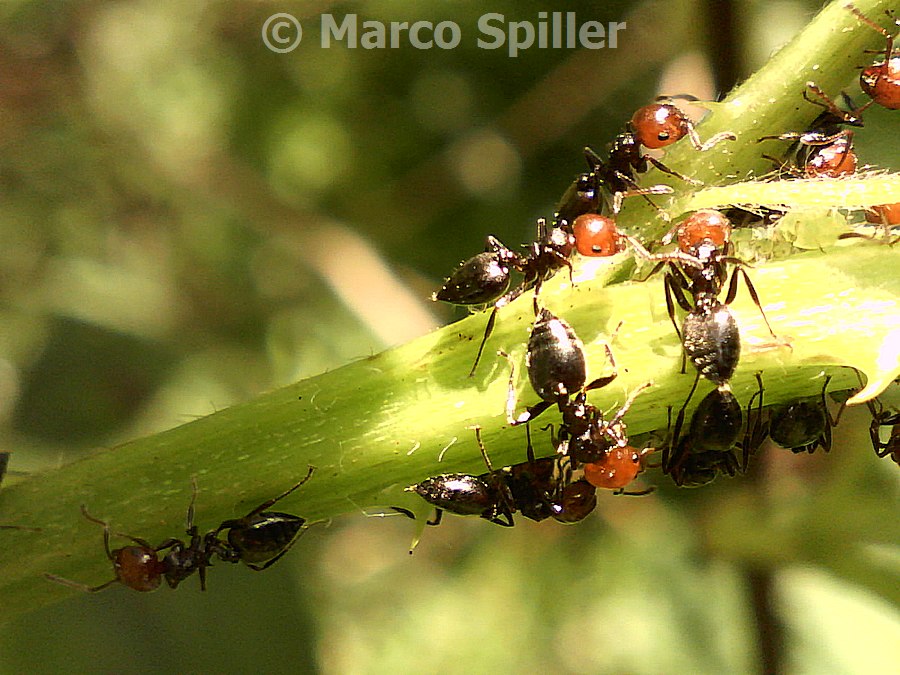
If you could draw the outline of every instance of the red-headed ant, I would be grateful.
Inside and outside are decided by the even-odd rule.
[[[845,7],[850,11],[861,21],[885,37],[886,42],[883,60],[862,69],[860,76],[860,87],[874,102],[886,108],[894,110],[900,109],[900,55],[895,56],[893,50],[893,41],[896,36],[892,34],[864,15],[853,4],[849,4]],[[895,25],[900,26],[900,21],[894,19],[891,12],[886,11],[889,17],[893,19]]]
[[[47,573],[43,574],[47,579],[85,592],[98,592],[117,582],[136,591],[145,592],[156,590],[164,578],[170,588],[177,588],[180,583],[195,573],[199,573],[201,590],[206,590],[206,571],[215,556],[225,562],[235,563],[243,561],[253,570],[263,570],[278,560],[296,541],[305,520],[294,515],[264,512],[268,508],[291,493],[309,480],[314,470],[311,466],[306,477],[277,497],[262,504],[240,519],[225,521],[218,528],[201,536],[194,522],[194,505],[197,493],[196,480],[192,484],[192,497],[187,513],[186,531],[188,542],[175,538],[168,539],[155,547],[143,539],[127,535],[120,535],[132,541],[134,545],[110,550],[110,527],[108,523],[89,514],[83,504],[81,508],[84,518],[103,527],[104,548],[108,558],[113,564],[114,578],[97,586],[90,586]],[[217,536],[224,530],[229,530],[227,543]]]

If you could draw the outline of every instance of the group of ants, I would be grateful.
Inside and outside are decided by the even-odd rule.
[[[476,426],[476,439],[488,471],[479,475],[455,473],[432,477],[408,488],[436,508],[436,517],[427,524],[439,524],[443,512],[479,516],[501,526],[512,526],[515,511],[537,522],[550,517],[564,523],[579,522],[595,509],[597,488],[621,494],[645,495],[655,488],[630,491],[626,489],[647,466],[658,466],[680,487],[706,486],[720,474],[731,476],[747,471],[749,459],[766,438],[796,453],[831,450],[831,430],[840,421],[827,410],[826,392],[830,377],[825,378],[821,394],[764,412],[762,375],[757,374],[758,389],[747,405],[747,420],[729,385],[742,353],[739,329],[730,309],[742,278],[776,345],[790,346],[773,332],[743,261],[733,255],[732,223],[770,225],[780,214],[772,209],[701,210],[693,213],[667,233],[661,243],[677,242],[677,250],[652,254],[633,237],[617,230],[615,218],[625,197],[672,193],[670,186],[639,187],[635,178],[652,166],[685,182],[693,182],[641,150],[664,148],[687,136],[695,151],[703,152],[736,136],[724,131],[702,143],[692,123],[670,99],[662,98],[639,109],[609,147],[606,161],[588,147],[584,152],[590,169],[576,179],[562,197],[550,226],[540,218],[537,238],[519,254],[489,235],[485,251],[463,262],[434,296],[436,300],[476,308],[493,306],[470,375],[474,374],[500,309],[528,290],[534,290],[534,320],[524,359],[530,382],[540,401],[517,415],[513,361],[503,352],[498,353],[511,362],[506,417],[511,426],[526,424],[527,461],[495,471]],[[623,417],[650,382],[636,388],[611,418],[587,401],[586,392],[606,386],[616,378],[615,360],[608,344],[605,352],[614,372],[588,383],[584,346],[570,325],[537,302],[542,284],[564,268],[571,270],[571,256],[613,256],[628,247],[641,259],[654,265],[642,282],[662,270],[668,314],[683,348],[684,361],[690,361],[697,370],[693,385],[663,446],[659,465],[647,461],[660,448],[630,446]],[[776,177],[841,177],[855,174],[858,164],[850,128],[863,126],[861,113],[873,104],[900,110],[900,56],[893,53],[893,35],[849,5],[856,18],[886,37],[884,59],[862,70],[859,84],[870,100],[859,108],[843,93],[844,110],[814,83],[808,83],[803,98],[823,109],[806,131],[760,137],[791,142],[783,159],[776,159]],[[900,464],[900,413],[888,411],[877,401],[867,403],[873,418],[869,431],[876,454]],[[528,422],[555,405],[562,417],[552,435],[555,456],[535,459]],[[866,211],[866,220],[880,228],[884,243],[895,244],[891,228],[900,225],[900,203],[876,206]],[[695,409],[685,434],[685,412],[702,376],[715,385]],[[890,439],[881,441],[881,427],[890,427]],[[856,231],[843,234],[841,238],[873,235]],[[510,289],[512,269],[522,278]],[[679,327],[676,305],[686,313]]]
[[[595,509],[597,488],[639,496],[655,489],[626,490],[658,448],[631,447],[623,417],[650,382],[637,387],[610,419],[587,400],[587,392],[606,386],[618,376],[612,350],[605,346],[612,373],[588,382],[584,346],[569,324],[538,303],[541,285],[565,267],[572,273],[572,255],[610,257],[630,246],[637,257],[654,265],[647,278],[662,270],[668,314],[683,347],[684,359],[697,368],[694,384],[663,447],[659,467],[680,487],[708,485],[719,474],[733,476],[747,469],[749,458],[766,437],[796,453],[831,449],[831,430],[837,423],[826,407],[827,377],[820,396],[780,407],[763,416],[763,380],[747,406],[748,425],[729,384],[742,351],[738,327],[730,309],[741,277],[777,345],[743,261],[733,255],[732,221],[774,217],[737,209],[696,211],[662,238],[664,245],[677,239],[677,250],[651,254],[637,239],[616,229],[615,218],[625,198],[673,193],[670,185],[638,186],[637,177],[652,166],[680,180],[695,183],[641,150],[664,148],[686,137],[698,153],[736,137],[726,131],[701,142],[691,120],[668,98],[640,108],[608,148],[606,159],[586,147],[587,171],[576,178],[560,200],[551,223],[538,219],[536,239],[520,254],[489,235],[485,251],[463,262],[434,295],[434,299],[475,309],[492,307],[470,376],[475,373],[499,310],[527,291],[534,291],[534,320],[527,346],[526,370],[539,402],[516,415],[514,367],[509,355],[510,375],[506,414],[510,426],[526,425],[527,461],[495,471],[476,426],[475,436],[488,472],[478,475],[452,473],[429,478],[407,488],[435,507],[435,517],[426,524],[439,525],[443,512],[479,517],[501,526],[514,526],[513,513],[538,521],[580,522]],[[241,518],[227,520],[203,535],[194,523],[195,480],[187,514],[186,539],[170,538],[155,546],[143,539],[123,534],[132,544],[111,550],[111,527],[82,508],[84,518],[103,527],[104,550],[113,567],[114,578],[94,587],[47,573],[48,580],[87,592],[98,592],[116,583],[141,592],[156,590],[164,580],[173,589],[196,572],[205,591],[207,570],[216,560],[264,571],[284,556],[307,527],[303,517],[267,510],[305,484],[316,470],[310,466],[306,476],[281,494],[262,503]],[[863,23],[886,37],[883,58],[862,70],[859,84],[870,100],[859,108],[843,93],[844,110],[811,82],[803,97],[823,109],[806,131],[763,137],[792,142],[779,164],[779,175],[810,177],[853,175],[858,163],[848,126],[862,126],[861,112],[873,104],[900,110],[900,54],[893,55],[893,35],[849,4],[848,9]],[[869,432],[875,452],[900,464],[900,413],[886,410],[877,401],[868,403],[873,419]],[[555,455],[535,458],[529,422],[555,405],[562,417],[552,433]],[[900,224],[899,203],[869,208],[866,219],[881,228],[884,241],[893,245],[892,227]],[[716,386],[695,409],[684,435],[685,411],[702,375]],[[676,305],[686,313],[680,327],[676,318]],[[0,481],[8,457],[0,454]],[[889,439],[882,440],[881,427],[889,427]],[[0,526],[4,529],[39,530],[17,526]],[[394,506],[397,511],[414,518],[410,511]],[[850,231],[843,236],[873,236]]]

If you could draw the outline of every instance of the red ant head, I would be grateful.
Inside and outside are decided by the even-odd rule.
[[[692,214],[678,226],[677,233],[679,248],[682,252],[690,253],[700,245],[707,244],[719,249],[723,248],[730,241],[731,225],[727,217],[719,211],[709,209],[698,211]]]
[[[891,225],[896,225],[900,224],[900,202],[897,203],[874,206],[866,210],[866,220],[871,223]]]
[[[124,585],[136,591],[145,592],[156,590],[160,585],[163,577],[165,565],[158,559],[156,551],[150,548],[142,546],[129,546],[112,551],[113,563],[117,580]]]
[[[895,110],[900,109],[900,56],[894,56],[886,61],[874,64],[863,69],[860,75],[860,88],[877,103],[889,109]]]
[[[656,103],[637,109],[629,123],[638,141],[647,148],[654,149],[665,147],[679,140],[689,133],[690,122],[683,112],[674,105]]]
[[[585,479],[593,486],[605,489],[621,489],[630,484],[643,469],[643,457],[646,453],[628,445],[621,447],[614,447],[608,450],[604,458],[597,462],[585,464],[583,468]]]
[[[573,224],[573,229],[577,251],[583,256],[596,257],[604,257],[611,256],[623,250],[622,240],[616,226],[615,221],[611,218],[597,214],[583,214],[576,218]]]
[[[805,171],[808,177],[830,177],[835,178],[855,174],[857,167],[857,156],[852,146],[852,136],[848,134],[837,139],[831,144],[817,148],[815,152],[805,164]]]

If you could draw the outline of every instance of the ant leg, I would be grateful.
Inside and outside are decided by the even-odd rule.
[[[727,305],[731,303],[736,295],[737,291],[737,274],[739,270],[742,275],[748,290],[754,303],[758,308],[767,327],[772,337],[777,340],[778,338],[774,332],[763,309],[755,288],[746,270],[741,266],[737,266],[732,273],[728,291],[727,298],[724,304]]]
[[[683,175],[669,168],[665,164],[653,157],[648,155],[646,155],[642,158],[648,161],[659,170],[663,172],[679,179],[689,184],[696,186],[703,186],[702,182],[696,180]],[[733,141],[734,138],[733,134],[728,134]]]
[[[809,81],[807,83],[807,89],[815,94],[820,100],[816,101],[809,98],[806,89],[803,93],[804,99],[811,103],[818,105],[822,107],[839,120],[846,124],[854,126],[862,127],[863,123],[860,114],[873,104],[875,100],[871,100],[859,107],[855,107],[852,101],[846,93],[842,93],[846,104],[847,102],[853,110],[847,111],[841,110],[829,96],[819,87],[813,82]]]
[[[401,507],[391,506],[393,507],[388,507],[393,510],[399,514],[413,520],[416,520],[415,516],[412,511]]]
[[[426,525],[431,526],[437,526],[441,523],[442,519],[443,510],[436,508],[435,511],[435,515],[433,519],[426,521]]]
[[[685,296],[680,284],[672,274],[666,274],[664,278],[664,285],[666,300],[667,311],[676,333],[679,343],[683,345],[683,337],[676,318],[673,298],[681,308],[688,312],[693,311]],[[682,359],[680,373],[685,375],[686,371],[686,352],[683,346],[682,353]]]
[[[666,262],[677,263],[698,269],[703,269],[704,265],[697,257],[680,251],[675,251],[657,254],[651,254],[635,237],[625,234],[619,235],[626,240],[632,247],[637,255],[646,260],[652,262]]]
[[[631,392],[626,399],[625,403],[621,406],[614,417],[609,422],[608,426],[613,426],[621,420],[631,407],[638,396],[647,389],[653,386],[654,382],[650,381],[644,383]]]
[[[82,504],[80,508],[82,513],[83,517],[90,521],[102,526],[104,533],[104,546],[106,554],[109,560],[114,560],[109,544],[110,536],[110,529],[108,523],[94,517],[87,511],[86,506]],[[134,540],[141,545],[147,544],[147,542],[142,542]],[[151,546],[147,545],[147,548],[152,548]]]
[[[477,425],[473,427],[480,450],[493,482],[503,502],[505,510],[488,520],[499,525],[510,527],[514,525],[512,514],[516,509],[510,500],[510,496],[498,474],[493,467],[492,463],[488,455],[481,436],[481,427]],[[500,520],[500,516],[505,516],[507,520],[505,522]]]
[[[199,490],[196,475],[192,475],[191,479],[192,487],[192,495],[186,515],[186,532],[189,536],[193,536],[195,533],[194,523],[195,507],[195,501]]]
[[[666,262],[664,261],[659,261],[653,268],[645,277],[638,279],[633,279],[633,281],[640,283],[646,282],[648,280],[657,273],[665,266]]]
[[[586,385],[582,390],[586,392],[592,390],[601,388],[608,385],[618,377],[617,365],[613,353],[608,342],[605,346],[606,355],[608,362],[612,365],[613,369],[612,374],[596,379]],[[618,326],[622,326],[621,322]],[[618,332],[618,327],[615,331]]]
[[[83,517],[90,521],[98,524],[102,526],[104,531],[104,547],[108,558],[112,561],[114,560],[109,544],[110,534],[110,529],[108,523],[90,515],[84,505],[80,505]],[[160,550],[155,548],[146,540],[122,533],[117,533],[118,535],[128,539],[142,547],[153,550]]]
[[[492,333],[495,325],[497,314],[500,308],[505,306],[515,300],[524,292],[532,287],[523,282],[520,286],[508,292],[496,301],[492,310],[472,368],[468,377],[473,377],[480,361],[487,340]]]
[[[764,433],[763,414],[763,402],[764,390],[761,375],[761,373],[755,373],[758,384],[758,391],[753,395],[748,403],[747,410],[747,429],[745,433],[742,450],[741,472],[745,473],[748,467],[751,451],[755,451],[756,447],[764,438],[767,433],[767,429]],[[751,424],[753,401],[758,395],[759,401],[754,422]]]
[[[689,123],[687,128],[688,130],[688,136],[692,146],[696,151],[704,152],[709,150],[719,143],[726,140],[736,141],[736,135],[730,132],[721,132],[714,135],[708,139],[705,143],[701,142],[699,136],[696,131],[693,124]]]
[[[76,582],[70,580],[50,573],[43,573],[44,578],[48,580],[83,592],[94,593],[101,591],[113,584],[119,581],[117,577],[98,586],[90,586]]]
[[[662,468],[664,473],[669,473],[674,466],[680,463],[685,453],[685,447],[679,443],[681,431],[683,427],[686,409],[695,392],[699,382],[700,376],[698,372],[687,398],[679,411],[676,421],[673,437],[675,448],[672,456],[668,456],[668,446],[664,452]]]
[[[489,317],[476,357],[475,361],[469,374],[469,377],[473,377],[481,358],[486,342],[493,330],[496,319],[496,316],[499,308],[497,304],[495,304]]]
[[[618,489],[613,492],[614,495],[635,496],[643,496],[652,493],[656,491],[656,486],[650,486],[642,490],[636,491],[627,491],[622,488]]]
[[[308,468],[308,473],[303,479],[279,495],[261,504],[244,517],[247,518],[254,516],[269,508],[281,500],[289,495],[307,482],[310,478],[315,470],[316,468],[310,465]]]

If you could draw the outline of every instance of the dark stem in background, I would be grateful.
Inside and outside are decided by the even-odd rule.
[[[749,587],[751,606],[753,610],[760,661],[759,672],[765,675],[774,675],[783,671],[784,659],[784,631],[773,606],[774,588],[774,577],[770,569],[746,569],[745,577]]]
[[[734,4],[731,0],[720,1],[705,0],[701,4],[706,27],[703,32],[705,49],[708,55],[715,79],[716,93],[721,96],[730,91],[747,75],[740,63],[740,50],[742,43],[742,37],[738,29],[738,21]]]

